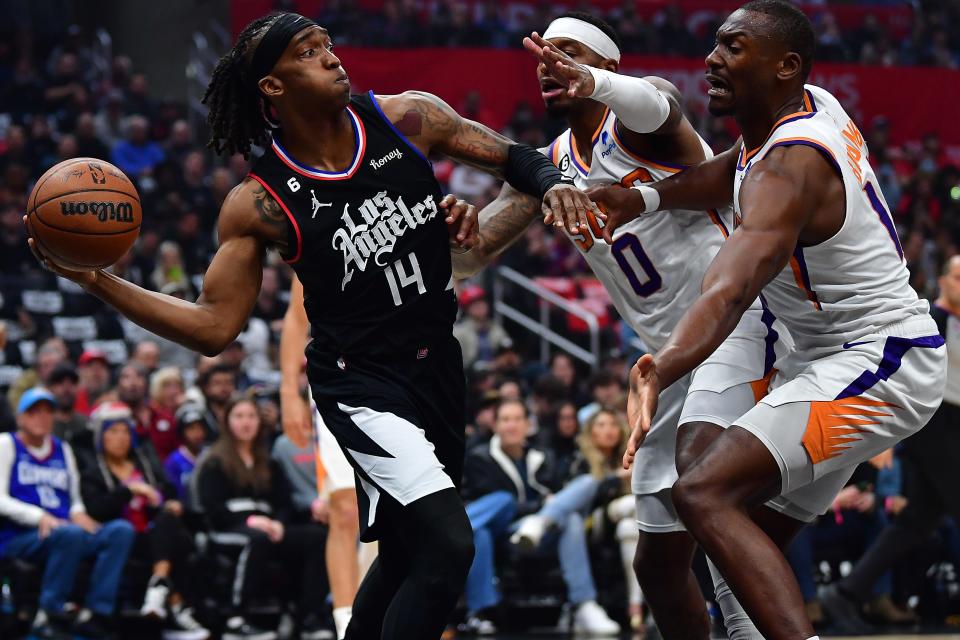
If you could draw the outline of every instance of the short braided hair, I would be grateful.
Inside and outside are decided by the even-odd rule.
[[[255,49],[271,26],[281,14],[273,13],[250,22],[240,34],[234,47],[219,60],[201,102],[209,108],[207,122],[210,129],[210,137],[207,146],[219,154],[231,154],[240,153],[248,159],[252,144],[263,145],[269,141],[269,124],[265,115],[269,105],[255,85],[256,79],[250,77],[249,68]]]

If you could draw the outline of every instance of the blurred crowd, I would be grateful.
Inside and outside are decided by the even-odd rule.
[[[548,23],[555,10],[550,3],[533,1],[508,3],[491,0],[469,3],[453,0],[425,3],[414,0],[386,0],[381,10],[365,10],[360,4],[346,0],[328,1],[318,19],[335,34],[337,43],[384,47],[517,47],[524,36]],[[810,2],[818,41],[817,58],[824,61],[887,65],[917,65],[960,68],[960,7],[949,0],[923,0],[911,3],[870,0],[855,4],[876,5],[910,4],[913,8],[908,37],[901,40],[891,35],[891,28],[874,14],[868,14],[859,28],[845,31],[839,25],[827,2]],[[693,21],[681,2],[669,4],[650,21],[638,17],[636,0],[625,0],[607,11],[599,11],[587,1],[576,3],[576,9],[599,14],[617,30],[625,53],[702,56],[713,44],[715,31],[725,17],[720,11],[705,20],[699,11]]]
[[[109,159],[135,182],[143,201],[143,224],[137,246],[110,270],[146,288],[194,300],[216,243],[216,215],[229,190],[243,179],[248,166],[243,157],[215,158],[204,147],[205,131],[190,125],[184,104],[154,98],[148,78],[123,54],[97,62],[89,33],[73,25],[53,41],[18,32],[0,43],[0,432],[17,429],[17,416],[46,401],[53,407],[53,433],[74,446],[87,510],[99,522],[123,521],[110,534],[125,539],[146,566],[147,596],[159,585],[176,596],[178,620],[189,627],[190,590],[178,576],[184,565],[183,531],[227,532],[237,524],[215,505],[250,494],[271,506],[259,512],[264,542],[282,562],[322,563],[301,551],[323,536],[323,513],[289,500],[291,451],[281,436],[277,347],[288,298],[291,271],[271,253],[253,315],[238,339],[216,358],[206,358],[145,332],[69,283],[41,269],[28,250],[22,220],[31,187],[46,168],[78,155]],[[463,346],[469,386],[467,423],[471,442],[464,496],[473,504],[499,492],[490,482],[495,449],[517,459],[548,461],[522,498],[480,503],[492,540],[530,541],[544,533],[512,527],[522,514],[562,520],[560,549],[578,548],[576,557],[554,553],[561,600],[598,600],[615,619],[637,622],[643,599],[629,571],[632,528],[627,484],[617,468],[626,438],[624,386],[627,367],[640,348],[603,297],[574,245],[550,228],[536,224],[500,260],[568,298],[601,302],[603,363],[593,371],[562,352],[541,363],[538,338],[493,316],[489,272],[460,286],[461,317],[455,331]],[[960,169],[950,164],[936,134],[900,145],[889,138],[889,123],[883,117],[862,124],[884,195],[892,208],[916,289],[923,297],[936,298],[942,263],[960,250]],[[319,18],[342,43],[376,43],[386,46],[507,46],[550,18],[548,6],[538,4],[529,24],[505,24],[497,2],[486,2],[476,15],[466,15],[457,3],[441,2],[427,15],[414,2],[385,2],[383,14],[365,15],[355,3],[333,1]],[[794,561],[812,603],[814,580],[828,580],[859,555],[881,526],[904,506],[897,461],[880,469],[867,467],[838,499],[836,511],[808,532]],[[957,66],[960,44],[956,4],[928,2],[930,10],[916,13],[912,37],[893,43],[881,25],[869,20],[860,30],[840,34],[826,12],[818,17],[822,57],[839,60]],[[690,34],[679,10],[670,9],[649,24],[633,20],[628,2],[608,15],[630,51],[701,55],[712,44],[712,27]],[[500,184],[486,174],[437,158],[434,170],[445,188],[481,206],[496,196]],[[910,600],[925,588],[911,572],[911,581],[888,579],[874,613],[884,620],[911,621]],[[560,124],[520,104],[504,133],[540,147],[559,132]],[[481,629],[502,597],[488,584],[466,594],[475,630]],[[733,144],[727,125],[696,114],[695,125],[717,150]],[[190,473],[204,450],[216,462],[191,493]],[[472,94],[456,108],[466,116],[484,121],[483,96]],[[586,331],[568,316],[556,317],[574,341],[585,343]],[[252,577],[229,602],[235,609],[258,594]],[[298,594],[317,598],[327,585],[304,578]],[[183,520],[189,500],[208,508],[201,522]],[[505,295],[517,308],[535,309],[523,293],[507,288]],[[136,543],[161,521],[162,545]],[[544,585],[501,576],[501,586],[534,589]],[[617,575],[605,575],[599,559],[612,552]],[[249,475],[238,462],[246,454],[258,461]],[[172,567],[157,569],[157,553],[170,555]],[[540,513],[548,503],[567,507],[560,513]],[[944,556],[957,561],[955,543],[945,545]],[[36,402],[38,385],[52,395]],[[304,616],[302,629],[321,624]],[[546,498],[564,492],[565,502]],[[957,540],[947,527],[943,540]]]

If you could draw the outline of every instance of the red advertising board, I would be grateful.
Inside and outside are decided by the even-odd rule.
[[[427,49],[395,50],[340,47],[336,50],[357,92],[370,89],[386,94],[416,89],[435,93],[457,107],[469,91],[479,91],[491,127],[499,128],[506,124],[518,102],[526,101],[536,109],[543,109],[533,60],[525,51],[477,49]],[[946,144],[960,147],[960,119],[952,114],[960,91],[960,71],[930,68],[874,67],[822,63],[815,65],[811,81],[833,93],[863,129],[867,129],[876,116],[885,116],[890,120],[892,137],[896,143],[917,140],[930,131],[938,133]],[[622,61],[621,71],[636,75],[660,75],[675,83],[692,108],[704,108],[707,86],[703,78],[703,60],[632,55],[626,55]]]
[[[828,12],[833,15],[840,27],[847,29],[856,29],[862,25],[867,15],[874,15],[889,31],[891,36],[900,37],[908,34],[912,19],[912,7],[907,3],[891,6],[832,3],[829,7],[819,2],[805,2],[801,0],[800,4],[815,21],[821,13]],[[727,14],[743,4],[745,0],[637,0],[632,3],[637,17],[643,20],[654,20],[669,5],[679,6],[686,24],[697,33],[703,25]],[[275,4],[274,0],[234,0],[231,4],[233,32],[237,33],[251,20],[272,10]],[[527,24],[526,18],[534,14],[542,3],[537,0],[506,0],[497,3],[503,18],[512,26]],[[319,16],[327,3],[322,0],[294,0],[291,5],[300,13],[315,18]],[[603,14],[623,6],[623,0],[591,0],[588,5]],[[550,0],[548,4],[559,12],[567,8],[582,8],[584,4],[581,0]],[[457,0],[479,16],[484,10],[485,0]],[[379,11],[386,0],[355,0],[364,10]],[[417,0],[416,4],[425,16],[442,0]]]

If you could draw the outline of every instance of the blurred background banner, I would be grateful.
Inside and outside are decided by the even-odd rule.
[[[431,48],[392,50],[346,47],[337,47],[337,53],[350,76],[355,92],[370,90],[387,95],[413,89],[435,93],[454,105],[460,104],[470,92],[478,92],[483,96],[485,124],[499,129],[506,125],[519,103],[525,102],[538,112],[544,110],[535,73],[535,62],[529,54],[518,50],[464,49],[448,50]],[[960,162],[960,122],[951,108],[960,92],[960,71],[909,67],[869,67],[858,65],[820,63],[815,65],[810,82],[833,92],[856,121],[866,128],[878,117],[889,119],[891,139],[898,143],[918,140],[935,130],[954,161]],[[660,75],[673,82],[684,96],[688,107],[701,114],[705,108],[708,85],[704,79],[705,68],[702,59],[649,56],[626,54],[621,61],[621,72],[633,75]]]
[[[914,9],[909,3],[891,0],[878,3],[850,4],[830,3],[829,11],[842,29],[860,29],[867,19],[885,24],[895,38],[909,34]],[[744,3],[737,0],[685,0],[683,4],[684,24],[693,31],[699,31],[719,17],[724,17]],[[231,0],[231,22],[234,34],[238,33],[251,20],[271,10],[275,3],[270,0]],[[529,0],[495,2],[508,22],[520,23],[537,13],[539,3]],[[673,0],[642,0],[633,3],[637,17],[644,20],[658,19],[661,13],[678,4]],[[286,4],[303,15],[319,15],[327,6],[339,3],[320,0],[296,0]],[[592,0],[588,6],[605,13],[624,5],[623,0]],[[356,0],[350,4],[358,5],[367,11],[382,11],[391,0]],[[483,13],[489,3],[485,0],[466,0],[459,3],[469,13]],[[548,4],[555,9],[582,9],[585,3],[572,0],[556,0]],[[446,3],[438,0],[428,0],[417,4],[425,15]],[[797,2],[813,15],[826,9],[823,2]]]

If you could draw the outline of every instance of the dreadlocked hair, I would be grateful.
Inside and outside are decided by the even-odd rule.
[[[241,153],[248,159],[252,144],[263,146],[269,139],[269,123],[264,115],[269,106],[249,75],[249,67],[255,49],[274,22],[281,14],[273,13],[250,22],[240,34],[234,47],[219,60],[202,100],[209,109],[207,120],[210,136],[207,146],[219,154]]]

